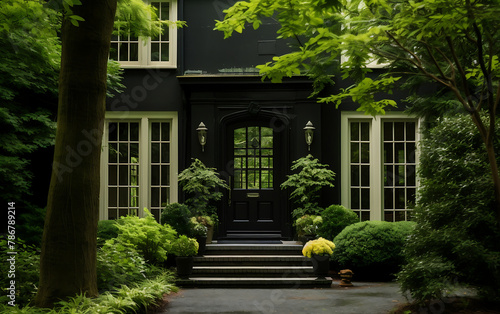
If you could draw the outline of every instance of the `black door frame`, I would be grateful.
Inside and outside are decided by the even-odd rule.
[[[227,129],[233,125],[250,121],[264,121],[268,122],[275,132],[280,132],[281,139],[280,146],[275,148],[280,151],[282,157],[280,163],[278,180],[284,180],[289,168],[290,140],[290,121],[283,108],[270,108],[254,110],[251,105],[248,110],[242,110],[225,115],[219,120],[218,127],[219,134],[217,142],[218,146],[217,152],[219,156],[219,168],[221,171],[221,177],[227,181],[229,177],[234,175],[233,164],[227,164],[226,161],[230,159],[227,147],[228,139]],[[274,192],[279,193],[279,200],[281,220],[280,219],[281,238],[288,239],[292,236],[291,216],[290,203],[288,200],[288,192],[279,190],[279,188]],[[224,191],[224,196],[221,202],[218,213],[219,217],[219,238],[227,238],[226,213],[228,209],[228,191]],[[278,182],[278,186],[282,183]]]

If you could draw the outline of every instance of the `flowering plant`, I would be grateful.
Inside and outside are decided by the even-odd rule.
[[[328,240],[321,237],[319,239],[308,241],[303,248],[302,253],[305,256],[311,258],[312,254],[321,255],[332,255],[333,253],[333,249],[335,248],[335,244],[331,241]]]

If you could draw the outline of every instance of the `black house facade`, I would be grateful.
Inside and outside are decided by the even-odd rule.
[[[113,219],[132,213],[142,215],[145,207],[158,219],[165,204],[183,201],[183,194],[177,183],[178,173],[190,165],[192,158],[197,158],[210,167],[215,167],[230,186],[219,206],[218,238],[228,238],[238,235],[270,236],[288,239],[293,237],[291,213],[294,205],[288,200],[289,192],[279,189],[295,159],[311,154],[336,173],[335,188],[323,191],[321,205],[342,204],[357,213],[361,220],[401,221],[409,219],[408,203],[414,202],[417,183],[415,172],[418,159],[416,147],[419,137],[419,120],[396,110],[375,118],[356,111],[356,104],[344,104],[338,110],[332,105],[318,103],[310,97],[313,84],[305,77],[292,77],[279,84],[262,81],[255,67],[289,51],[288,42],[275,39],[279,25],[272,19],[266,20],[258,30],[249,30],[225,40],[223,33],[214,31],[215,20],[223,19],[223,10],[235,2],[230,0],[170,0],[150,2],[158,8],[161,19],[186,20],[188,27],[181,29],[171,29],[161,36],[144,41],[137,38],[113,37],[111,57],[121,63],[124,69],[125,92],[108,101],[102,154],[100,219]],[[305,127],[313,128],[312,144],[306,142]],[[206,131],[205,143],[198,138],[200,130]],[[346,84],[339,82],[334,89]]]

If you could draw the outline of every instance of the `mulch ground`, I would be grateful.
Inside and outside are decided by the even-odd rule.
[[[472,298],[461,297],[459,298],[444,299],[443,301],[435,301],[423,306],[408,304],[404,304],[399,306],[393,311],[390,313],[397,314],[411,314],[415,313],[422,314],[428,313],[449,314],[454,314],[458,313],[465,314],[500,314],[500,303],[495,303],[487,302]]]

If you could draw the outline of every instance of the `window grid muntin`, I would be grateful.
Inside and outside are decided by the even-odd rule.
[[[383,145],[383,178],[384,182],[383,201],[383,210],[384,220],[389,221],[405,221],[411,219],[411,209],[407,208],[409,203],[415,203],[415,197],[417,184],[416,175],[416,132],[417,124],[415,120],[397,120],[392,121],[383,121],[382,133]]]
[[[149,176],[150,191],[149,208],[156,220],[160,222],[161,212],[165,205],[170,203],[170,176],[171,164],[170,160],[171,130],[171,125],[169,122],[161,121],[150,121],[149,136],[149,158],[150,178]]]
[[[233,134],[234,172],[234,189],[253,189],[255,190],[272,189],[274,182],[273,173],[274,175],[273,166],[274,160],[273,156],[274,148],[273,129],[264,127],[254,126],[235,129]],[[242,135],[245,140],[236,142]]]
[[[370,163],[370,149],[371,127],[370,122],[360,121],[350,121],[349,126],[349,160],[350,182],[350,208],[357,214],[361,221],[365,221],[370,219],[370,172],[371,168]]]
[[[123,216],[130,215],[138,215],[139,207],[139,154],[140,150],[139,143],[139,122],[109,122],[108,127],[108,143],[109,147],[108,152],[108,202],[107,207],[109,219],[116,219]]]

